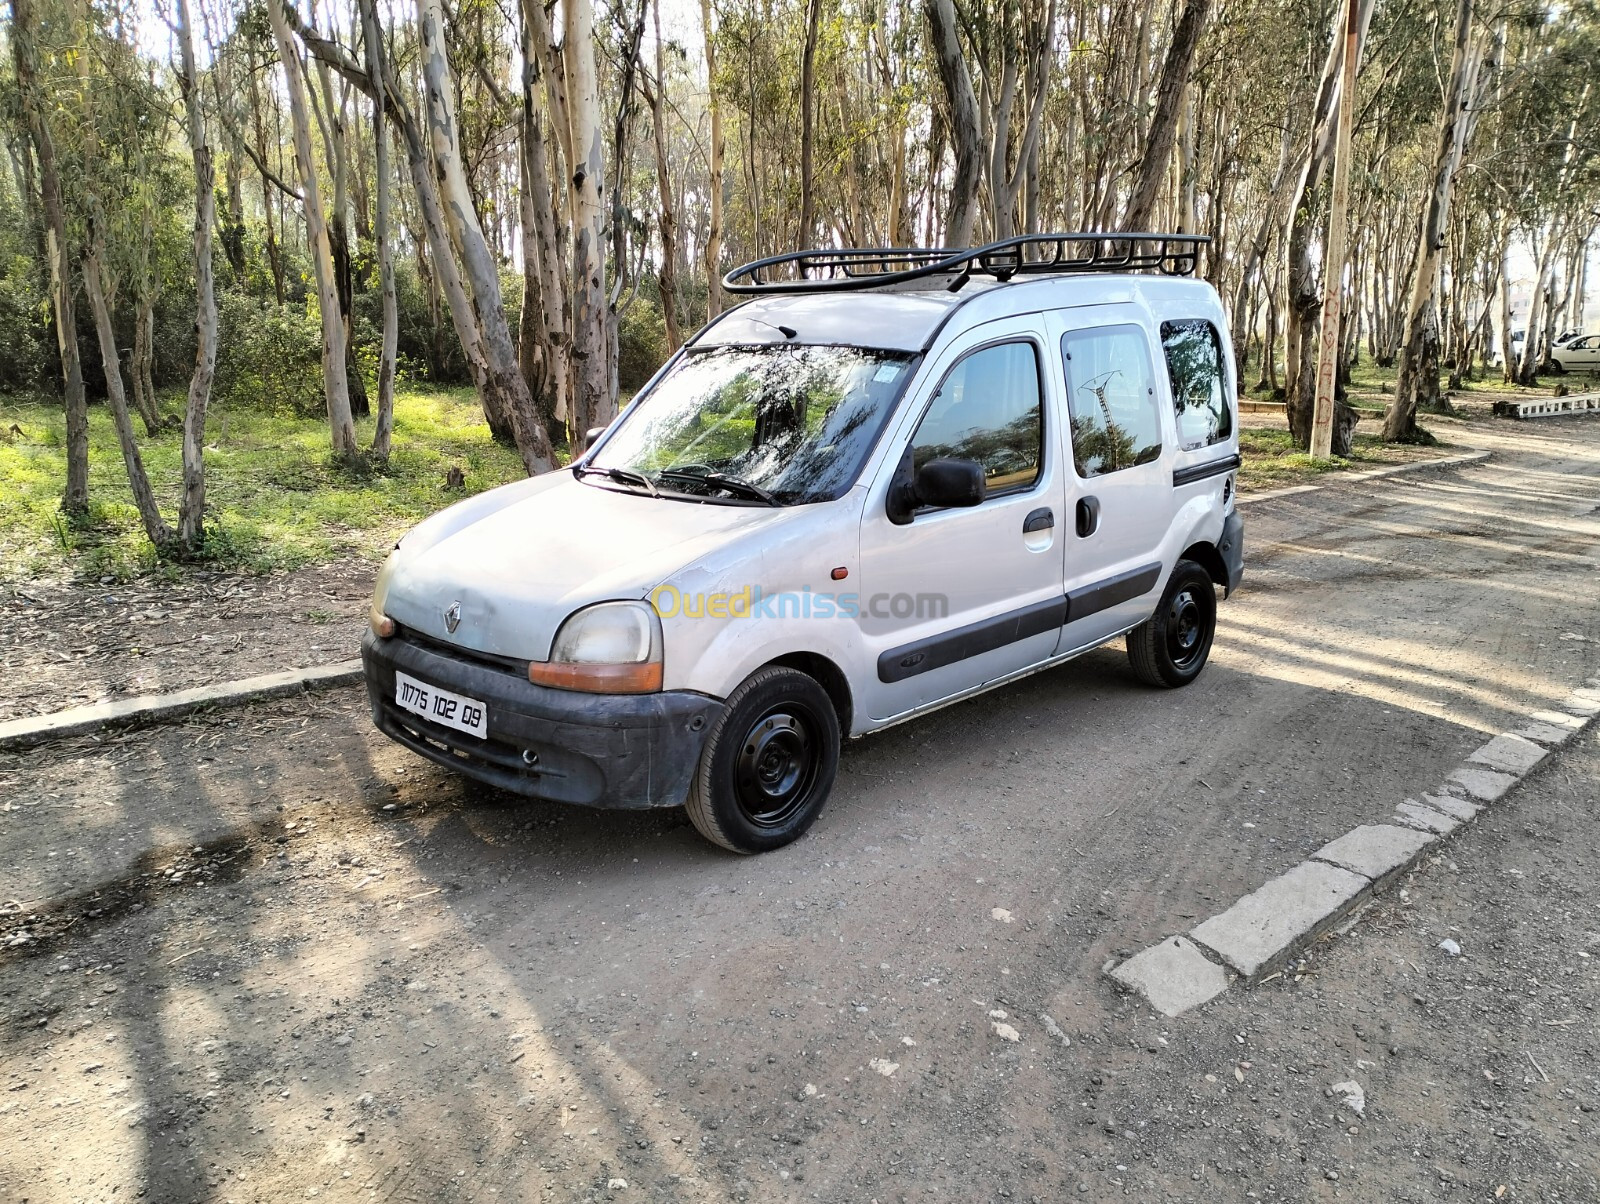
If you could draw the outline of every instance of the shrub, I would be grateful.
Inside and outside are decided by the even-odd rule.
[[[219,300],[219,341],[215,395],[220,402],[309,417],[322,416],[326,410],[321,372],[321,339],[320,318],[307,311],[260,301],[235,293],[226,293]]]

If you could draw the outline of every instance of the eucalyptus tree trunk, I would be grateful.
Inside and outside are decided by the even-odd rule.
[[[1428,206],[1423,216],[1397,371],[1394,400],[1385,419],[1384,439],[1394,441],[1416,437],[1415,413],[1419,405],[1436,405],[1440,398],[1438,374],[1440,333],[1434,298],[1449,219],[1455,177],[1460,169],[1474,121],[1467,108],[1477,90],[1481,51],[1471,43],[1474,0],[1458,0],[1449,83],[1446,90]]]
[[[550,51],[550,31],[542,0],[522,0],[523,130],[520,153],[523,182],[524,271],[532,286],[525,287],[522,360],[531,388],[536,378],[542,381],[536,400],[542,413],[563,424],[571,416],[569,400],[571,366],[563,250],[556,212],[557,194],[553,187],[549,165],[554,147],[545,139],[545,124],[539,98],[542,89],[548,97],[549,88],[545,78]],[[540,313],[531,316],[527,303],[536,298]],[[534,366],[530,352],[536,352],[540,362]]]
[[[462,269],[471,289],[472,308],[477,320],[484,370],[481,392],[486,408],[504,416],[529,475],[550,470],[555,462],[549,435],[538,418],[516,352],[505,314],[499,279],[499,265],[484,236],[461,154],[452,80],[446,54],[442,0],[419,0],[421,63],[432,158],[441,206],[452,240],[460,252]]]
[[[372,98],[372,138],[374,149],[375,190],[373,239],[377,249],[382,308],[382,327],[377,384],[378,404],[372,447],[373,455],[386,460],[391,450],[394,409],[394,391],[398,333],[398,313],[390,229],[390,177],[389,150],[382,95]],[[358,0],[367,70],[373,80],[381,82],[387,75],[383,65],[384,48],[374,0]]]
[[[300,62],[291,40],[284,10],[285,0],[270,0],[267,5],[279,53],[284,66],[296,155],[301,177],[306,228],[316,282],[323,335],[322,362],[332,448],[337,457],[355,456],[357,446],[346,373],[346,344],[328,233],[320,197],[320,188],[312,150],[307,102]]]
[[[212,253],[212,229],[215,223],[214,163],[201,107],[188,0],[176,0],[177,24],[175,29],[181,56],[180,89],[184,97],[195,180],[195,218],[193,236],[193,256],[196,279],[196,358],[186,402],[182,459],[183,482],[179,516],[179,541],[188,551],[198,550],[203,540],[205,489],[203,454],[206,414],[214,375],[218,335],[218,312],[215,298]]]
[[[977,210],[979,187],[983,171],[982,152],[984,140],[979,109],[968,68],[961,48],[958,31],[959,25],[953,0],[923,0],[938,70],[947,101],[949,133],[956,160],[945,223],[944,245],[951,247],[965,247],[971,243]]]
[[[110,291],[104,261],[103,236],[100,231],[103,220],[97,212],[91,219],[86,252],[82,264],[85,293],[90,305],[103,364],[108,406],[112,414],[135,506],[150,542],[159,550],[165,550],[173,544],[172,533],[161,514],[146,473],[138,446],[123,380],[108,296]]]
[[[1315,356],[1321,300],[1313,254],[1320,208],[1317,197],[1330,166],[1340,104],[1354,100],[1340,96],[1340,76],[1343,64],[1345,12],[1336,7],[1332,19],[1331,42],[1320,80],[1308,152],[1294,195],[1286,243],[1287,265],[1284,306],[1286,410],[1291,433],[1298,449],[1309,450],[1315,393]],[[1334,416],[1332,454],[1348,456],[1356,417],[1345,402],[1337,402]],[[1374,6],[1374,0],[1359,0],[1357,48],[1361,58]]]
[[[572,349],[575,372],[574,426],[580,437],[585,429],[609,423],[615,412],[615,397],[611,394],[604,256],[605,219],[603,197],[604,179],[599,90],[595,56],[592,0],[568,0],[564,5],[563,63],[570,120],[573,278]]]
[[[60,509],[69,515],[80,516],[88,512],[88,426],[86,394],[79,351],[71,263],[64,204],[52,133],[46,120],[44,99],[39,95],[36,21],[33,0],[13,0],[11,39],[22,109],[38,161],[40,190],[44,220],[44,237],[50,277],[50,294],[64,389],[67,473]]]
[[[1172,147],[1196,51],[1210,9],[1210,0],[1187,0],[1175,26],[1160,76],[1155,105],[1133,187],[1121,223],[1122,232],[1137,232],[1149,226],[1162,185],[1167,178]]]
[[[318,89],[307,87],[323,138],[333,190],[332,204],[327,221],[329,239],[344,336],[346,359],[346,377],[354,416],[363,417],[371,413],[364,383],[355,355],[353,313],[355,283],[349,231],[350,158],[347,133],[348,85],[343,86],[337,95],[326,62],[316,60]],[[320,108],[316,103],[319,89],[321,96]]]
[[[662,253],[658,281],[669,357],[682,345],[678,314],[677,262],[678,258],[677,221],[671,183],[666,127],[666,87],[665,64],[660,17],[660,0],[654,0],[655,78],[653,88],[647,85],[646,98],[651,107],[660,207],[658,222]],[[803,205],[802,228],[802,246],[809,240],[810,217]],[[803,185],[803,196],[810,198],[810,181],[808,177]],[[810,108],[807,100],[807,131],[810,127]],[[821,0],[811,0],[815,7]],[[809,177],[809,158],[806,162]]]
[[[814,165],[815,123],[817,102],[815,83],[815,61],[820,33],[821,0],[808,0],[799,100],[802,112],[801,155],[801,206],[797,247],[806,248],[812,245],[815,224]],[[658,31],[657,64],[661,64]],[[659,11],[656,25],[659,32]]]
[[[708,162],[710,201],[703,259],[708,283],[708,321],[719,313],[721,308],[721,274],[720,269],[722,250],[724,166],[725,145],[722,123],[722,111],[716,83],[716,49],[712,18],[712,0],[701,0],[704,44],[708,78],[708,103],[710,128]]]

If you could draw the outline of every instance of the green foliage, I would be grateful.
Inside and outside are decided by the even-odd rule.
[[[666,359],[667,349],[664,319],[658,304],[642,295],[637,297],[620,320],[618,331],[618,381],[620,389],[632,392],[643,386]]]
[[[23,253],[11,253],[0,260],[0,392],[11,392],[35,388],[43,382],[54,359],[53,335],[49,320],[49,302],[42,288],[36,261]]]
[[[387,463],[335,464],[328,449],[326,421],[248,404],[211,408],[207,424],[207,532],[199,560],[265,573],[342,556],[381,557],[404,530],[461,495],[444,487],[448,469],[459,465],[471,494],[524,476],[518,454],[493,442],[470,390],[397,390],[393,453]],[[158,563],[132,505],[110,414],[101,406],[90,408],[90,516],[70,523],[58,511],[65,470],[63,420],[59,406],[42,402],[0,405],[0,427],[21,426],[24,436],[0,444],[0,532],[0,580],[67,573],[86,578],[128,578],[155,571],[182,571]],[[181,474],[181,431],[170,429],[140,445],[161,506],[168,515],[176,513]],[[357,423],[362,443],[371,441],[371,419]]]
[[[314,419],[325,413],[321,367],[321,318],[305,310],[259,301],[235,292],[219,297],[219,345],[214,392],[217,401]]]

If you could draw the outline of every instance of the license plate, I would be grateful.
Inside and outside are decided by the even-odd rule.
[[[485,704],[478,700],[459,695],[413,678],[401,672],[396,672],[395,701],[402,708],[436,723],[482,738],[487,737],[487,717]]]

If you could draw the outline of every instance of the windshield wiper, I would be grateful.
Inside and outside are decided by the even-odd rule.
[[[646,475],[628,469],[613,467],[608,468],[589,465],[579,465],[574,470],[575,476],[580,478],[587,475],[605,475],[611,480],[621,484],[644,488],[652,497],[658,497],[659,493],[654,483]]]
[[[735,476],[719,472],[695,472],[682,469],[671,468],[660,471],[656,479],[708,484],[740,497],[761,502],[769,506],[778,507],[783,505],[771,492]]]

